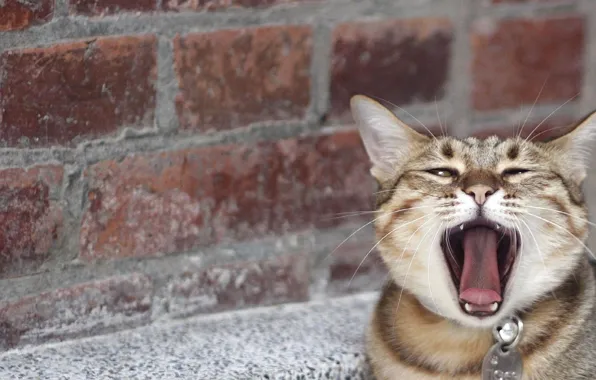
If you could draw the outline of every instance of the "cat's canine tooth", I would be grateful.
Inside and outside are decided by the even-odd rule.
[[[459,226],[460,230],[463,230],[464,228],[464,224],[462,224]]]
[[[467,312],[472,312],[472,308],[470,304],[469,303],[465,303],[464,307]]]
[[[493,313],[494,312],[496,311],[498,307],[498,303],[496,302],[495,302],[491,304],[490,309]]]
[[[497,223],[496,225],[496,229],[499,230],[501,228],[500,224]]]

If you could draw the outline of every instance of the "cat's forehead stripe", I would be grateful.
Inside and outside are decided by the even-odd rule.
[[[443,143],[441,147],[441,152],[447,159],[453,158],[454,154],[454,152],[453,147],[449,141],[447,141]]]

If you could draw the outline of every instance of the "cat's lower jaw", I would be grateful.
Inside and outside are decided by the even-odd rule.
[[[368,335],[368,353],[377,380],[393,379],[415,380],[434,379],[481,379],[481,367],[484,356],[494,342],[490,329],[484,329],[465,327],[436,315],[421,305],[413,295],[404,292],[399,301],[401,289],[392,281],[385,287],[373,315]],[[574,380],[593,378],[596,371],[596,284],[593,269],[586,259],[570,277],[551,294],[519,315],[524,322],[524,336],[519,346],[524,362],[524,379],[559,379]]]

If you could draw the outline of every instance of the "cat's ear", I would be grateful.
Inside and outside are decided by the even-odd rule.
[[[367,97],[360,95],[355,95],[350,102],[352,114],[356,122],[367,153],[372,163],[371,173],[381,183],[393,178],[397,171],[400,164],[417,144],[424,144],[430,142],[429,138],[415,131],[402,122],[389,110],[377,102]]]
[[[585,118],[572,130],[566,134],[548,143],[563,152],[563,158],[568,166],[571,178],[580,183],[584,180],[589,163],[591,154],[596,141],[596,111],[594,111]]]

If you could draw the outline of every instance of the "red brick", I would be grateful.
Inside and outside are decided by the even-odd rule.
[[[121,161],[104,161],[89,168],[85,174],[89,181],[88,208],[83,218],[81,233],[81,254],[84,259],[153,255],[183,251],[223,241],[244,240],[316,226],[324,227],[339,221],[325,221],[325,216],[338,212],[370,209],[374,187],[369,172],[369,164],[357,132],[349,131],[331,135],[306,137],[279,141],[267,141],[250,145],[216,146],[128,157]]]
[[[184,317],[195,314],[216,312],[258,305],[261,306],[292,302],[306,301],[309,296],[309,286],[310,282],[307,257],[302,254],[293,256],[281,257],[255,262],[249,262],[225,266],[219,266],[197,271],[188,271],[173,279],[167,286],[168,292],[167,296],[169,312],[176,317]]]
[[[163,9],[169,11],[203,11],[205,10],[210,11],[235,7],[248,8],[261,8],[281,4],[300,2],[305,2],[305,0],[163,0]]]
[[[54,0],[23,1],[21,0],[5,0],[0,3],[0,31],[18,30],[45,23],[51,20],[54,9]]]
[[[78,14],[92,16],[98,16],[115,14],[123,12],[138,11],[152,11],[156,10],[156,0],[70,0],[69,8],[71,14]]]
[[[476,23],[472,33],[471,40],[473,55],[473,86],[472,101],[476,110],[491,110],[501,108],[516,108],[523,104],[532,104],[539,94],[538,103],[563,102],[579,94],[582,80],[584,35],[585,31],[584,19],[578,16],[552,19],[517,19],[498,21],[487,20]]]
[[[132,274],[128,276],[120,276],[77,285],[72,287],[55,290],[5,303],[0,308],[0,348],[7,349],[28,344],[55,341],[113,331],[125,328],[135,327],[149,322],[151,314],[152,283],[150,279],[141,274]]]
[[[309,105],[311,48],[311,28],[304,26],[280,26],[249,29],[219,31],[212,33],[177,36],[175,40],[175,65],[180,91],[176,99],[177,111],[183,128],[204,131],[230,129],[261,121],[273,121],[303,118]]]
[[[111,133],[124,125],[131,126],[152,125],[155,105],[156,53],[156,38],[152,36],[123,36],[68,43],[41,48],[7,51],[0,58],[2,70],[0,92],[1,100],[0,139],[10,146],[18,145],[25,137],[31,146],[46,146],[66,144]]]
[[[5,277],[18,275],[35,270],[48,258],[52,249],[60,239],[62,234],[62,210],[57,200],[53,199],[52,193],[61,185],[63,174],[63,168],[59,166],[39,166],[28,169],[17,168],[0,170],[0,275]]]
[[[350,119],[349,110],[349,100],[352,95],[363,94],[379,98],[398,105],[402,105],[420,101],[425,102],[434,101],[443,97],[451,55],[452,27],[447,19],[412,19],[410,20],[393,20],[378,22],[361,22],[342,24],[337,27],[333,34],[333,52],[331,67],[331,111],[332,117],[344,120]]]
[[[330,257],[328,292],[335,295],[340,294],[348,294],[357,292],[378,290],[382,284],[386,281],[388,273],[376,249],[369,253],[375,244],[374,240],[360,238],[354,236],[336,250]]]
[[[528,138],[534,141],[546,141],[563,135],[569,131],[575,126],[577,122],[568,118],[560,118],[546,121],[541,124],[540,122],[527,122],[520,132],[521,125],[497,127],[499,126],[487,127],[477,126],[472,135],[481,138],[485,138],[492,135],[496,135],[502,138],[506,138],[519,135],[523,138]]]

